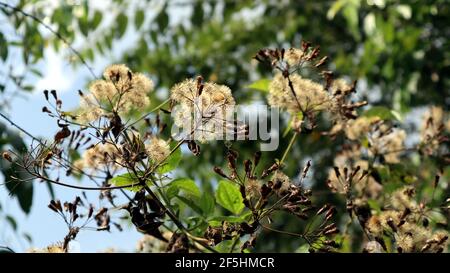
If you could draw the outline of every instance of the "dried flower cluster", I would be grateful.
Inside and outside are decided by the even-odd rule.
[[[218,138],[222,139],[225,134],[230,131],[233,132],[234,125],[232,117],[233,113],[233,109],[235,102],[230,89],[226,86],[208,82],[204,83],[202,78],[198,76],[197,80],[188,79],[172,87],[171,92],[171,99],[180,106],[175,109],[174,122],[177,126],[185,130],[184,139],[195,139],[204,142]]]
[[[310,44],[303,42],[301,48],[291,48],[287,50],[281,49],[272,50],[268,49],[259,51],[255,57],[258,61],[265,62],[269,62],[272,67],[278,71],[271,82],[269,88],[268,104],[272,106],[287,110],[291,114],[292,120],[291,124],[295,130],[301,131],[303,126],[308,123],[307,130],[315,127],[315,121],[316,115],[320,112],[326,112],[330,113],[337,127],[342,127],[342,123],[350,119],[356,119],[356,110],[368,103],[364,101],[355,103],[349,101],[351,94],[355,92],[355,83],[349,85],[344,79],[334,79],[331,71],[321,71],[321,75],[325,78],[323,84],[301,76],[298,72],[305,69],[311,68],[318,69],[326,62],[327,56],[318,60],[320,51],[318,47],[312,48]]]
[[[150,103],[148,93],[153,90],[153,82],[143,74],[138,73],[134,73],[126,66],[122,64],[116,64],[106,68],[103,75],[105,80],[97,80],[91,83],[89,87],[89,94],[84,94],[80,91],[80,112],[79,121],[88,123],[96,120],[102,116],[111,113],[125,114],[133,110],[144,110]]]

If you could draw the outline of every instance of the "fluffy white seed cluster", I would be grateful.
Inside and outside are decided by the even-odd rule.
[[[173,111],[174,124],[183,129],[188,137],[204,142],[216,139],[220,135],[226,131],[229,124],[235,103],[231,90],[226,85],[219,85],[211,82],[201,83],[193,79],[188,79],[173,86],[171,90],[171,99],[179,104]]]
[[[399,163],[399,157],[404,149],[404,142],[406,138],[406,133],[403,129],[390,128],[384,124],[379,129],[374,132],[370,133],[368,139],[370,145],[369,154],[376,155],[383,155],[385,162],[390,163]]]
[[[96,145],[84,151],[80,159],[79,159],[74,162],[75,172],[80,170],[89,169],[93,171],[101,171],[107,168],[114,170],[118,169],[123,164],[120,153],[121,146],[118,144],[114,145],[110,143],[97,143]]]
[[[89,94],[85,94],[81,96],[80,108],[81,108],[80,120],[86,123],[91,122],[96,120],[109,111],[114,111],[120,114],[125,114],[134,109],[141,110],[145,109],[150,103],[148,93],[153,90],[153,82],[143,74],[139,73],[133,73],[126,65],[120,64],[115,64],[106,68],[103,75],[105,80],[94,80],[89,86]]]
[[[150,140],[150,144],[146,144],[146,151],[151,160],[152,160],[156,163],[159,163],[163,161],[169,157],[170,153],[170,147],[168,143],[164,140],[160,139],[156,137],[154,137]]]
[[[301,49],[295,48],[290,48],[285,52],[284,59],[290,66],[293,66],[300,65],[303,59],[304,56],[305,58],[305,53]]]
[[[305,113],[319,111],[326,109],[330,106],[330,96],[321,84],[312,81],[308,79],[304,79],[300,75],[296,74],[291,75],[290,77],[294,91],[290,88],[288,79],[284,77],[281,73],[278,73],[271,82],[269,86],[269,92],[268,101],[270,105],[284,109],[293,114],[301,112]]]

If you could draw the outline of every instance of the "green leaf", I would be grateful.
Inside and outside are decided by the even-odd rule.
[[[117,16],[116,21],[117,25],[116,32],[115,34],[117,38],[121,38],[124,34],[127,28],[128,22],[128,17],[123,13],[121,13]]]
[[[201,209],[195,201],[188,198],[186,198],[182,196],[177,196],[177,198],[183,202],[185,204],[196,212],[196,213],[201,214],[202,214],[202,210]]]
[[[91,29],[94,30],[98,27],[102,20],[103,15],[102,14],[100,11],[96,10],[92,19],[91,20],[90,25],[91,23]]]
[[[87,19],[86,16],[83,16],[78,19],[78,26],[82,34],[86,37],[88,36],[89,30],[89,24]]]
[[[140,29],[143,23],[145,18],[144,11],[140,9],[136,11],[134,19],[135,28],[138,30]]]
[[[135,192],[136,192],[142,189],[142,186],[138,185],[139,184],[138,179],[135,175],[130,173],[126,173],[126,174],[119,175],[109,180],[109,184],[116,186],[134,185],[132,186],[124,188],[126,189]],[[147,181],[147,185],[152,185],[151,181]]]
[[[399,113],[386,107],[382,106],[375,106],[363,112],[362,116],[369,117],[378,117],[383,120],[391,120],[395,119],[400,121],[401,117]]]
[[[31,244],[33,242],[32,237],[29,233],[24,233],[22,234],[23,236],[28,242],[29,243]]]
[[[182,157],[182,154],[181,149],[177,149],[172,153],[166,161],[166,162],[161,165],[161,166],[157,168],[157,172],[160,174],[164,174],[176,169],[180,162]]]
[[[169,17],[166,10],[166,7],[164,7],[161,11],[156,18],[156,21],[158,25],[160,31],[164,31],[167,27],[169,23]]]
[[[200,198],[200,191],[198,187],[193,180],[186,178],[180,178],[172,181],[168,186],[168,191],[176,192],[182,192],[188,197]]]
[[[10,215],[6,215],[5,219],[6,217],[6,219],[13,229],[15,232],[17,229],[17,223],[14,218]]]
[[[215,205],[215,201],[212,195],[208,193],[204,193],[201,197],[199,201],[199,205],[202,211],[204,216],[206,216],[210,215],[214,213]]]
[[[374,210],[379,213],[380,211],[381,213],[381,208],[377,201],[373,199],[368,199],[367,202],[370,208]]]
[[[194,26],[198,27],[202,25],[204,19],[204,15],[203,4],[201,1],[197,1],[193,8],[193,12],[191,18],[191,20]]]
[[[31,210],[33,195],[33,185],[32,181],[28,181],[24,182],[23,180],[26,180],[32,178],[23,168],[14,163],[9,166],[9,168],[3,169],[3,173],[7,182],[6,186],[10,193],[18,198],[18,201],[21,208],[27,215]],[[13,180],[12,177],[16,177],[22,181]]]
[[[221,226],[223,221],[225,221],[231,223],[238,223],[245,222],[245,220],[243,217],[237,216],[216,216],[208,219],[208,224],[214,227]]]
[[[302,245],[298,248],[297,249],[296,251],[295,249],[295,253],[309,253],[310,246],[308,244],[304,244]]]
[[[4,36],[3,33],[0,32],[0,57],[2,58],[5,62],[8,56],[8,45],[7,41]]]
[[[271,81],[268,79],[260,79],[245,87],[247,88],[256,90],[264,92],[269,92],[269,86]]]
[[[219,182],[218,188],[215,195],[217,203],[234,214],[239,214],[244,208],[243,199],[239,190],[238,186],[227,181],[223,180]]]

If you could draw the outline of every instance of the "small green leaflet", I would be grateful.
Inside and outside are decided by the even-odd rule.
[[[374,117],[374,116],[378,117],[383,120],[397,120],[401,121],[401,115],[397,112],[386,107],[382,106],[374,106],[363,113],[362,116],[369,117]]]
[[[135,192],[139,191],[143,187],[139,185],[138,184],[138,178],[133,174],[128,173],[120,175],[119,175],[109,180],[109,184],[111,184],[115,186],[119,186],[134,185],[126,188],[125,189]],[[148,180],[146,185],[152,185],[152,181]]]
[[[270,79],[260,79],[245,87],[247,88],[256,90],[264,92],[269,92]]]
[[[188,197],[200,198],[200,191],[198,187],[193,180],[186,178],[180,178],[172,181],[168,186],[168,192],[171,192],[172,197],[180,193],[181,192],[187,196]]]
[[[176,149],[169,157],[161,166],[157,168],[157,172],[160,174],[164,174],[176,169],[180,162],[182,158],[182,154],[181,149]]]
[[[233,184],[230,182],[223,180],[219,182],[218,188],[215,195],[217,203],[234,214],[239,214],[244,208],[243,199],[239,190],[238,186]]]

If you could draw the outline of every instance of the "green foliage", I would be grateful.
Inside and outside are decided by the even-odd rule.
[[[135,192],[136,192],[142,189],[142,187],[139,183],[138,177],[136,175],[128,173],[124,173],[126,174],[119,175],[109,180],[109,183],[115,186],[122,186],[133,185],[129,187],[125,187],[125,189]],[[153,184],[149,179],[146,183],[149,186]],[[141,175],[143,174],[139,174],[137,175]]]
[[[400,121],[401,117],[399,113],[393,110],[388,109],[387,107],[379,106],[374,106],[367,110],[361,115],[363,116],[370,117],[374,117],[374,116],[378,117],[383,120],[396,120]]]
[[[247,86],[247,88],[257,90],[268,94],[269,90],[270,79],[260,79]]]
[[[186,178],[180,178],[172,181],[168,186],[168,191],[175,192],[176,192],[177,195],[182,194],[190,198],[196,198],[194,199],[200,198],[201,193],[198,187],[194,181],[190,179]]]
[[[182,158],[182,153],[180,149],[176,149],[163,164],[159,167],[158,166],[157,172],[160,174],[164,174],[169,172],[172,171],[177,168]]]
[[[223,180],[219,181],[217,190],[215,194],[216,200],[218,204],[232,213],[238,215],[244,208],[243,199],[241,195],[238,187],[230,182]]]

